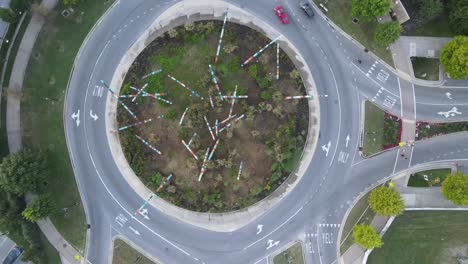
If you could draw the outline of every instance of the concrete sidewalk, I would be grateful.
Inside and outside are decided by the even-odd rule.
[[[8,89],[7,106],[7,117],[6,124],[7,128],[9,151],[14,154],[22,149],[22,139],[20,115],[20,107],[23,82],[30,57],[37,38],[45,22],[45,18],[41,15],[34,13],[27,27],[19,47],[17,55],[14,62]],[[60,254],[63,263],[78,263],[82,261],[76,260],[74,256],[80,256],[79,252],[70,245],[61,235],[49,219],[38,220],[38,226],[50,242]],[[41,9],[51,11],[57,4],[59,0],[43,0],[41,4]]]

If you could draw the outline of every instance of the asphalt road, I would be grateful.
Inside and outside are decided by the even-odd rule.
[[[398,77],[333,29],[324,19],[317,15],[309,20],[298,7],[299,0],[283,1],[260,0],[256,1],[234,0],[228,2],[242,7],[259,18],[274,26],[297,47],[311,70],[320,95],[329,95],[320,97],[320,136],[315,155],[301,181],[293,191],[271,210],[241,229],[228,233],[208,231],[176,220],[154,208],[149,208],[149,220],[139,217],[133,218],[133,212],[144,202],[124,180],[112,158],[106,137],[105,114],[107,91],[99,92],[100,80],[110,81],[121,58],[132,44],[144,31],[146,27],[176,1],[140,0],[118,2],[103,18],[87,40],[77,59],[66,97],[64,118],[67,140],[75,173],[91,227],[87,248],[87,257],[90,263],[108,263],[111,238],[117,234],[124,235],[157,259],[164,263],[266,263],[267,256],[289,242],[303,237],[306,241],[306,263],[333,263],[337,260],[336,249],[338,229],[345,213],[352,201],[367,187],[396,173],[397,150],[393,149],[370,159],[363,160],[358,153],[360,122],[360,100],[368,98],[387,110],[397,115],[402,116],[400,85]],[[468,100],[468,90],[453,88],[432,88],[415,86],[416,99],[415,106],[417,118],[428,120],[460,120],[467,119],[464,102]],[[468,145],[465,133],[416,143],[409,164],[413,165],[441,160],[456,160],[464,164]],[[280,24],[272,11],[276,4],[283,4],[291,19],[291,23],[285,26]],[[450,111],[454,107],[458,107],[453,116],[449,113],[447,118],[438,112]],[[90,111],[98,116],[97,120],[91,118]],[[329,144],[330,148],[326,151],[321,147]],[[262,225],[262,231],[258,233],[257,225]],[[452,99],[447,97],[446,92],[451,92]]]

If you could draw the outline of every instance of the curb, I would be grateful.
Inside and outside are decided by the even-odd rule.
[[[129,239],[126,237],[120,234],[118,234],[113,237],[111,241],[111,246],[109,251],[109,255],[108,264],[112,264],[113,262],[114,244],[115,240],[120,239],[135,250],[142,255],[155,263],[164,263],[156,259],[152,256],[148,254]]]

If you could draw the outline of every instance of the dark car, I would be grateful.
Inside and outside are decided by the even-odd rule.
[[[314,13],[312,8],[309,3],[304,2],[300,4],[301,9],[305,12],[307,16],[312,17],[314,16]]]
[[[22,249],[18,247],[14,247],[9,253],[5,260],[4,259],[3,264],[12,264],[19,258],[22,253],[23,250]]]

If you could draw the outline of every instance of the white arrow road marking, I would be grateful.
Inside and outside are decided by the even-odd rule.
[[[347,148],[349,143],[350,137],[349,133],[346,138],[346,146]]]
[[[330,140],[327,144],[322,146],[322,150],[326,152],[326,157],[328,157],[330,146],[331,148],[331,142]]]
[[[145,209],[138,210],[138,213],[144,217],[145,219],[150,220],[150,218],[148,216],[148,209],[145,208]]]
[[[262,231],[263,225],[259,225],[261,224],[257,225],[257,234],[256,232],[257,235],[261,233]]]
[[[438,112],[438,114],[444,116],[446,118],[455,116],[457,114],[462,114],[462,112],[459,112],[457,107],[453,107],[452,109],[446,112]]]
[[[280,242],[281,241],[275,241],[270,239],[267,243],[268,243],[268,247],[266,248],[267,250],[273,247],[278,245]]]
[[[446,95],[448,99],[452,100],[453,98],[452,99],[452,94],[450,92],[446,92],[445,95]]]
[[[134,233],[137,235],[140,235],[140,232],[133,228],[134,227],[129,226],[129,229]]]
[[[94,115],[91,109],[90,111],[90,116],[95,122],[98,118],[98,117],[95,113]]]
[[[79,118],[80,112],[79,108],[77,111],[78,112],[72,113],[71,118],[76,121],[77,128],[80,124],[80,120]]]

